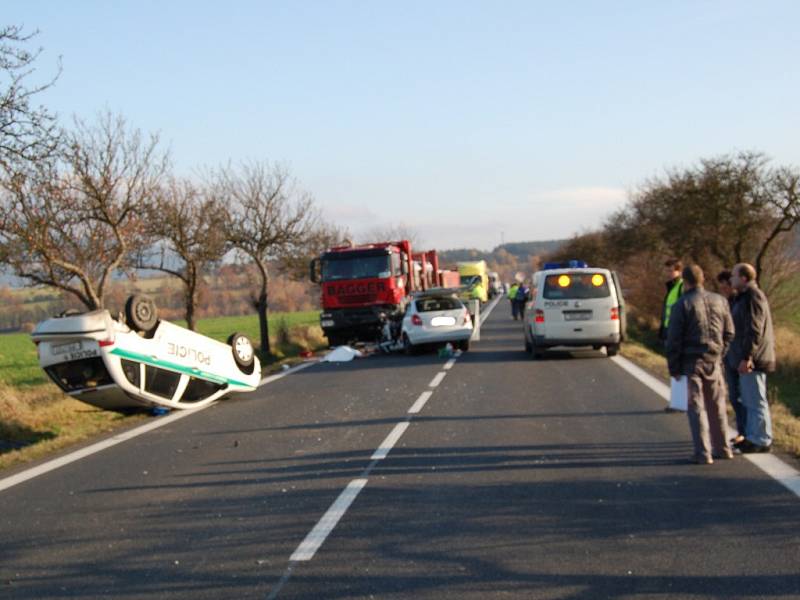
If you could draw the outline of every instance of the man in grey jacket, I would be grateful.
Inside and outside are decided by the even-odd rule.
[[[731,283],[738,293],[738,299],[733,308],[733,316],[736,334],[726,359],[729,366],[736,369],[739,373],[741,401],[746,410],[745,439],[734,445],[742,453],[769,452],[772,444],[772,431],[770,411],[767,400],[766,373],[776,370],[775,341],[770,310],[766,296],[756,283],[756,272],[752,265],[740,262],[732,270]]]
[[[727,301],[720,295],[706,291],[703,287],[704,277],[702,269],[695,264],[683,268],[684,293],[672,308],[667,335],[667,356],[670,375],[678,381],[682,375],[687,376],[688,388],[688,406],[687,413],[695,452],[690,460],[697,464],[713,464],[713,458],[731,459],[733,455],[728,441],[724,383],[722,369],[722,358],[734,336],[734,327]]]

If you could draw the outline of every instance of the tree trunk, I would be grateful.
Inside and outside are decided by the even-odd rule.
[[[194,285],[190,286],[187,285],[185,299],[185,317],[187,324],[187,328],[192,331],[196,331],[195,309],[196,301],[195,297],[196,293]]]
[[[187,265],[187,272],[188,276],[185,282],[185,317],[187,324],[187,328],[192,331],[196,331],[196,324],[195,315],[197,288],[197,278],[195,269]]]
[[[268,298],[266,292],[262,291],[255,304],[259,319],[260,338],[262,355],[266,357],[271,355],[271,349],[269,336],[268,313]]]

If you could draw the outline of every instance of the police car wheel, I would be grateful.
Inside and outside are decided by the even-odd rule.
[[[126,302],[125,307],[125,316],[127,325],[135,331],[148,332],[157,324],[158,319],[156,306],[153,300],[147,296],[137,294],[129,297]]]
[[[253,345],[248,337],[240,333],[233,333],[228,339],[228,343],[232,348],[233,358],[240,370],[245,371],[253,367],[255,354]]]

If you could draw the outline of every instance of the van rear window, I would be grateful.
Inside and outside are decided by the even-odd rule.
[[[545,299],[593,299],[610,297],[610,290],[606,276],[601,273],[576,272],[548,275],[545,279],[543,295]]]

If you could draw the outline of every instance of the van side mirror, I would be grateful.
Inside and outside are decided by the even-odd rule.
[[[309,274],[310,280],[314,283],[320,283],[319,268],[319,259],[315,258],[310,263],[309,270]]]

